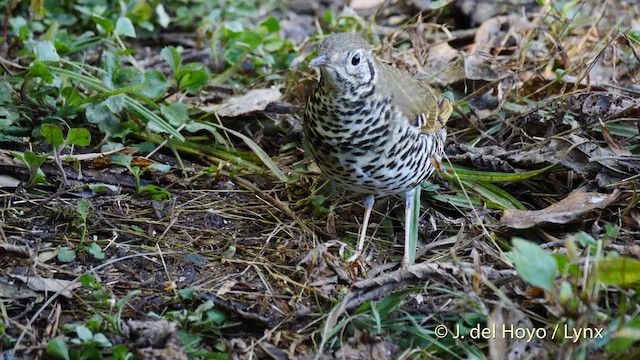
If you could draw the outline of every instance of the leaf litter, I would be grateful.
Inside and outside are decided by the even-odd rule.
[[[516,175],[550,166],[543,175],[495,183],[529,210],[495,209],[489,201],[447,174],[435,179],[437,195],[427,197],[420,230],[423,240],[420,263],[407,270],[392,270],[402,250],[401,204],[391,198],[376,205],[371,226],[374,231],[364,265],[344,263],[358,228],[357,199],[330,192],[300,143],[284,148],[289,140],[279,128],[258,139],[248,128],[254,123],[269,124],[286,116],[299,121],[305,95],[313,84],[312,75],[294,80],[276,94],[266,81],[216,103],[227,104],[226,111],[206,103],[199,109],[204,112],[217,111],[222,125],[236,130],[265,149],[277,168],[286,170],[277,181],[252,155],[224,160],[214,155],[176,159],[173,152],[156,153],[152,160],[173,165],[168,173],[143,176],[143,183],[165,186],[173,195],[169,201],[131,196],[135,183],[131,175],[105,165],[92,174],[90,160],[81,158],[83,180],[71,164],[67,168],[71,186],[93,181],[115,186],[115,192],[94,193],[75,189],[59,194],[49,185],[36,192],[8,186],[1,189],[2,247],[0,286],[15,286],[11,279],[21,280],[32,291],[23,296],[3,296],[9,315],[24,325],[26,315],[31,335],[42,331],[46,317],[62,317],[63,322],[82,322],[92,310],[78,307],[73,294],[97,303],[97,290],[73,280],[90,271],[105,289],[121,299],[131,290],[143,290],[123,307],[128,345],[141,357],[184,358],[184,348],[178,344],[178,322],[159,320],[146,314],[195,308],[206,300],[232,317],[229,327],[211,332],[226,342],[226,352],[243,357],[312,357],[318,349],[328,356],[342,358],[376,354],[381,358],[396,358],[402,350],[379,335],[356,329],[334,353],[324,341],[347,326],[345,314],[352,315],[372,300],[389,299],[395,291],[414,284],[420,288],[403,299],[405,312],[416,316],[427,314],[442,323],[465,312],[483,314],[487,324],[513,324],[529,328],[575,315],[572,320],[585,321],[589,299],[574,308],[540,289],[536,273],[519,277],[503,243],[514,235],[536,240],[555,256],[567,254],[567,269],[591,260],[592,239],[604,239],[623,256],[638,258],[637,242],[640,218],[637,211],[639,114],[638,43],[616,29],[637,25],[625,9],[580,2],[579,11],[600,14],[593,23],[581,23],[558,9],[538,7],[522,16],[519,7],[481,6],[476,12],[467,0],[454,7],[473,27],[469,33],[455,27],[461,19],[454,14],[436,18],[454,24],[452,30],[414,18],[404,9],[420,7],[419,2],[402,2],[381,10],[371,28],[385,36],[380,53],[386,60],[433,81],[458,100],[447,146],[448,159],[455,165],[481,172],[501,172]],[[517,357],[527,352],[535,359],[564,351],[557,343],[541,339],[526,344],[513,340],[488,342],[491,357]],[[107,256],[103,261],[82,250],[75,208],[79,197],[90,196],[89,239],[103,248]],[[637,283],[637,276],[624,276],[624,268],[637,268],[635,261],[608,259],[599,268],[603,282],[627,287]],[[77,249],[77,257],[69,262],[48,256],[40,263],[31,263],[36,255],[53,253],[63,246]],[[28,172],[3,151],[0,162],[13,176],[24,179]],[[42,167],[51,182],[60,182],[59,171],[49,159]],[[292,103],[284,112],[271,112],[269,105],[283,100]],[[42,315],[31,310],[44,296],[53,306],[42,306]],[[572,241],[577,230],[584,232],[579,249]],[[34,335],[19,348],[28,354],[25,344],[41,345]],[[308,200],[320,194],[328,200],[319,204]],[[197,290],[193,297],[177,295],[190,288]],[[608,229],[614,223],[620,232],[613,237]],[[563,285],[555,277],[547,290]],[[578,273],[567,272],[564,279],[580,278]],[[618,298],[610,297],[610,307],[619,305]],[[230,144],[242,150],[247,141]],[[356,19],[360,16],[351,9],[345,12]],[[162,344],[151,344],[153,338],[165,339]],[[365,9],[376,2],[358,2]],[[389,24],[408,23],[401,30]],[[570,291],[587,291],[585,284]],[[473,208],[456,205],[471,201]],[[17,338],[16,326],[7,331]],[[66,310],[62,316],[55,309],[61,306]],[[603,348],[592,348],[595,353],[604,354]],[[320,342],[313,334],[323,332]],[[70,299],[57,299],[56,292]]]

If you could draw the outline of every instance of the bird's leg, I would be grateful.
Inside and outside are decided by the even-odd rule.
[[[415,193],[416,189],[412,189],[405,193],[405,235],[404,252],[401,264],[401,268],[405,268],[411,265],[412,261],[409,256],[410,252],[410,237],[412,213],[412,209],[414,202]]]
[[[362,227],[359,234],[359,239],[356,251],[356,253],[348,259],[349,263],[355,260],[361,255],[363,249],[366,236],[369,219],[371,214],[374,203],[374,195],[365,195],[363,200],[363,204],[365,209],[363,220]]]

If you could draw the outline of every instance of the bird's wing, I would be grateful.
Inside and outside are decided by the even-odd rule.
[[[453,110],[450,102],[445,98],[436,90],[431,87],[424,81],[418,80],[408,73],[386,64],[378,62],[385,71],[385,83],[381,84],[384,91],[393,96],[393,101],[407,118],[412,125],[420,128],[423,133],[432,133],[444,126],[449,118]]]

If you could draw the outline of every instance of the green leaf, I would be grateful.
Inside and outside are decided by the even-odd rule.
[[[97,243],[93,242],[88,246],[87,250],[90,254],[94,256],[95,259],[101,260],[105,258],[105,254],[101,248]]]
[[[61,339],[51,339],[47,345],[46,351],[47,355],[51,356],[57,359],[70,360],[69,350],[67,345],[65,341]]]
[[[30,73],[33,78],[40,78],[44,80],[45,82],[50,83],[52,82],[54,78],[53,76],[49,70],[48,66],[40,62],[35,62],[30,66],[29,71]]]
[[[552,167],[556,165],[552,165],[536,170],[517,173],[505,173],[481,171],[466,169],[457,165],[453,167],[445,163],[441,164],[442,171],[440,171],[441,176],[448,180],[456,180],[456,175],[462,180],[475,182],[479,181],[492,182],[510,182],[524,180],[541,174],[552,168]]]
[[[58,126],[50,124],[43,124],[41,128],[41,133],[44,138],[51,144],[55,147],[63,146],[64,142],[62,131]]]
[[[603,240],[606,241],[612,241],[616,239],[619,235],[620,229],[616,226],[610,223],[607,223],[604,225],[605,229],[605,235],[603,236]]]
[[[188,115],[187,108],[184,104],[175,102],[167,106],[161,106],[161,112],[167,119],[172,126],[178,127],[184,124],[189,119]]]
[[[640,340],[640,319],[634,318],[624,324],[624,326],[615,332],[612,337],[611,341],[606,348],[608,353],[620,356],[626,351],[635,343]],[[619,359],[623,357],[615,357]]]
[[[324,203],[326,199],[325,196],[321,195],[313,195],[315,196],[310,196],[309,199],[312,204],[317,207],[323,206]]]
[[[601,282],[606,285],[614,285],[624,287],[632,286],[640,283],[640,261],[627,257],[606,257],[597,264],[598,276]]]
[[[88,211],[90,204],[90,202],[86,199],[79,199],[76,205],[76,210],[84,222],[85,221],[86,221],[88,215]]]
[[[102,104],[106,105],[113,114],[118,114],[124,109],[125,105],[126,96],[123,94],[117,94],[119,95],[114,95],[107,98]]]
[[[150,20],[153,15],[153,10],[150,5],[148,1],[137,1],[133,3],[135,4],[131,10],[127,15],[132,18],[130,19],[137,24],[141,24]]]
[[[92,104],[88,104],[85,114],[86,118],[88,122],[93,124],[97,124],[100,131],[108,134],[112,134],[118,131],[119,125],[120,123],[117,118],[110,110],[104,101],[103,103],[94,105]]]
[[[230,129],[218,124],[210,123],[214,127],[225,131],[239,138],[245,142],[245,143],[260,159],[273,173],[281,182],[285,182],[289,179],[282,171],[269,155],[256,143],[252,139],[245,135],[237,131]]]
[[[285,43],[284,40],[278,39],[274,40],[270,40],[264,43],[263,46],[264,50],[268,52],[275,52],[281,49]]]
[[[140,92],[146,96],[155,99],[160,97],[169,89],[170,85],[163,73],[157,70],[146,71],[144,75],[145,79],[144,84],[145,86]]]
[[[196,289],[192,287],[190,288],[181,289],[178,291],[178,295],[184,299],[191,300],[195,298],[195,295]]]
[[[276,32],[280,30],[280,25],[278,21],[275,17],[272,16],[260,23],[259,26],[264,28],[268,31],[266,32],[272,33]]]
[[[430,5],[428,5],[431,10],[436,10],[444,7],[450,3],[454,1],[452,0],[438,0],[436,1],[432,1],[428,3]]]
[[[182,64],[182,56],[174,46],[170,46],[162,49],[161,51],[161,55],[175,75],[178,72]]]
[[[92,184],[87,184],[87,186],[92,192],[97,193],[109,191],[116,193],[118,190],[118,186],[102,183],[90,183]]]
[[[554,253],[552,255],[556,261],[557,267],[561,275],[571,274],[576,277],[581,277],[581,272],[580,267],[574,263],[570,263],[568,257],[563,254]]]
[[[224,23],[224,28],[232,32],[237,33],[243,31],[244,28],[241,22],[237,20],[232,20],[234,21],[228,21]]]
[[[75,330],[76,330],[77,337],[84,343],[89,341],[93,339],[93,335],[91,331],[86,326],[82,325],[78,325]]]
[[[0,104],[11,103],[12,93],[12,88],[10,84],[8,82],[4,81],[0,81]]]
[[[35,61],[38,62],[54,62],[56,63],[60,61],[60,58],[52,42],[50,41],[37,41],[35,49],[36,56]]]
[[[180,83],[178,84],[179,88],[184,89],[188,92],[193,94],[198,92],[207,84],[209,79],[209,75],[202,64],[198,63],[189,63],[182,69],[179,72]]]
[[[479,181],[475,182],[463,181],[463,184],[474,191],[487,201],[487,207],[501,210],[512,209],[517,209],[526,210],[526,208],[516,199],[505,191],[490,183]]]
[[[24,152],[24,154],[23,161],[28,165],[30,169],[34,169],[38,168],[46,161],[47,157],[47,156],[43,155],[41,156],[31,151],[28,150]]]
[[[113,345],[106,337],[105,335],[101,333],[98,333],[94,335],[93,340],[97,343],[98,343],[100,347],[112,347]]]
[[[155,124],[164,132],[168,133],[180,141],[184,141],[184,137],[162,118],[152,111],[147,108],[137,100],[127,97],[125,101],[127,111],[131,113],[131,115],[140,118],[144,124],[151,122]],[[102,82],[92,76],[58,67],[52,67],[51,69],[54,74],[79,82],[83,85],[101,92],[107,92],[110,90],[108,77],[105,77]],[[144,83],[144,75],[140,72],[140,76],[142,80],[140,84]],[[106,63],[104,68],[108,68]]]
[[[25,41],[32,38],[32,32],[29,23],[26,19],[20,16],[16,16],[9,19],[9,23],[11,27],[12,32],[22,40]]]
[[[191,133],[195,133],[203,130],[208,132],[214,136],[216,143],[221,144],[228,147],[227,139],[214,127],[207,123],[204,123],[195,121],[187,124],[185,130]]]
[[[592,246],[596,246],[596,241],[593,237],[586,233],[582,231],[580,231],[575,234],[574,235],[582,247],[585,247],[590,245]]]
[[[457,207],[471,209],[476,208],[482,208],[483,202],[477,197],[472,194],[469,194],[469,199],[463,194],[458,194],[451,195],[431,195],[430,197],[438,201],[451,204]]]
[[[145,81],[144,74],[137,70],[132,68],[124,68],[116,71],[114,76],[112,78],[112,82],[115,88],[117,89],[130,87],[143,86]]]
[[[253,31],[242,31],[238,36],[234,38],[234,45],[238,45],[247,46],[252,51],[254,51],[262,44],[264,39],[262,35]]]
[[[136,38],[136,32],[134,26],[132,22],[129,18],[125,17],[119,17],[116,22],[115,30],[115,34],[124,36],[132,38]]]
[[[148,166],[147,169],[152,169],[163,173],[167,173],[171,170],[171,166],[166,164],[157,163],[153,163]]]
[[[125,360],[130,359],[134,359],[133,354],[130,353],[127,347],[123,344],[118,344],[113,347],[112,351],[113,353],[113,357],[116,359],[120,359]]]
[[[20,114],[18,112],[14,111],[13,110],[6,107],[0,107],[0,129],[5,129],[14,124],[20,118]]]
[[[85,128],[70,128],[64,143],[65,144],[81,146],[88,146],[91,141],[91,137],[89,131]]]
[[[131,156],[116,154],[112,154],[110,157],[110,162],[113,164],[120,165],[125,167],[130,168],[131,166],[132,157]]]
[[[104,54],[103,59],[105,74],[103,81],[106,86],[111,89],[114,88],[113,84],[112,79],[120,68],[121,66],[121,62],[119,56],[109,51]]]
[[[542,288],[546,290],[551,290],[553,286],[556,277],[558,273],[557,264],[553,256],[538,245],[532,242],[519,238],[513,238],[513,248],[511,254],[513,260],[517,271],[524,281],[534,286]]]
[[[84,287],[92,289],[96,289],[100,288],[100,283],[96,281],[95,277],[92,273],[88,272],[80,276],[80,281],[81,283]]]
[[[28,187],[33,186],[37,184],[47,184],[45,173],[39,167],[46,161],[47,157],[45,156],[40,156],[28,150],[23,154],[15,153],[11,153],[15,158],[19,159],[25,163],[28,167],[30,172],[33,177],[32,181],[27,185]]]
[[[76,254],[75,250],[67,248],[68,247],[63,247],[58,250],[57,257],[58,261],[65,263],[69,263],[75,260],[76,258]]]
[[[165,189],[155,185],[147,185],[140,188],[138,194],[142,196],[143,195],[150,195],[153,199],[158,200],[167,200],[171,199],[171,193]]]
[[[216,309],[211,309],[207,311],[206,312],[206,321],[210,323],[212,323],[219,326],[225,324],[227,321],[227,317],[226,313],[220,310]]]
[[[115,27],[115,26],[112,21],[103,17],[97,15],[93,15],[95,16],[92,16],[92,20],[98,25],[98,27],[103,29],[107,36],[107,37],[110,36],[113,31]]]

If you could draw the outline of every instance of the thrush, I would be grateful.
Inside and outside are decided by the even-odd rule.
[[[319,46],[318,55],[308,66],[320,68],[320,80],[308,100],[304,114],[304,128],[305,136],[317,165],[327,177],[346,189],[363,194],[363,203],[365,210],[357,247],[356,256],[360,255],[364,245],[368,224],[375,198],[398,194],[404,196],[405,210],[405,244],[402,265],[409,266],[409,231],[411,224],[411,212],[416,188],[434,172],[434,161],[443,151],[446,134],[445,124],[452,112],[452,104],[424,81],[416,79],[411,74],[384,63],[375,55],[370,44],[360,36],[349,34],[335,34],[324,39]]]

